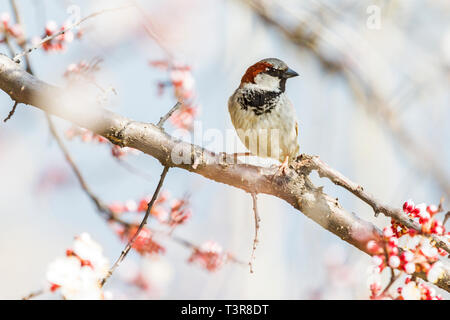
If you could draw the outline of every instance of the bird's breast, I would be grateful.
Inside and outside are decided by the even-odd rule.
[[[242,109],[251,111],[257,116],[272,112],[279,104],[282,99],[283,92],[279,91],[265,91],[249,90],[240,92],[237,96],[237,101],[240,105]]]
[[[296,125],[296,117],[294,108],[284,93],[279,94],[269,98],[265,98],[266,103],[262,105],[257,102],[256,97],[251,103],[247,103],[251,98],[249,94],[243,94],[237,90],[234,95],[230,97],[228,106],[232,122],[240,139],[247,148],[254,154],[259,156],[270,157],[280,159],[287,155],[294,155],[298,149]],[[251,139],[254,135],[257,138],[252,146]],[[268,147],[262,146],[261,140]],[[278,147],[271,147],[273,145]]]
[[[264,129],[277,128],[281,129],[285,126],[291,127],[292,123],[295,122],[295,112],[292,105],[289,101],[284,93],[280,92],[267,92],[263,94],[256,94],[253,92],[244,92],[237,90],[234,95],[230,97],[229,104],[229,110],[232,122],[236,129]]]

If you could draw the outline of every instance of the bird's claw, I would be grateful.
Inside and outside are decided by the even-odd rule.
[[[288,162],[289,157],[286,157],[286,158],[283,162],[278,168],[274,175],[273,174],[272,179],[273,181],[276,176],[284,175],[282,176],[286,175],[288,167],[289,167]]]

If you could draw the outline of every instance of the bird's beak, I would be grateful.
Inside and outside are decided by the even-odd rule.
[[[299,74],[293,70],[289,68],[284,72],[284,78],[290,78],[298,76]]]

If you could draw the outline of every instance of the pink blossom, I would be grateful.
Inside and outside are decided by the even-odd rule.
[[[400,265],[400,258],[398,256],[394,255],[389,258],[389,266],[393,268],[398,268]]]
[[[222,252],[223,250],[221,246],[215,242],[209,241],[202,244],[200,248],[195,248],[191,256],[189,257],[188,262],[192,263],[196,263],[198,264],[207,270],[211,272],[217,271],[226,261],[227,255]]]

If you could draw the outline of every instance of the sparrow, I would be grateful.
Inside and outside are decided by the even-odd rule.
[[[249,67],[241,79],[240,84],[228,101],[228,108],[232,123],[241,141],[252,154],[261,157],[277,159],[282,163],[279,169],[284,173],[290,161],[296,158],[299,152],[298,135],[298,124],[294,107],[285,93],[287,79],[298,76],[298,73],[288,67],[286,63],[279,59],[269,58],[260,61]]]

